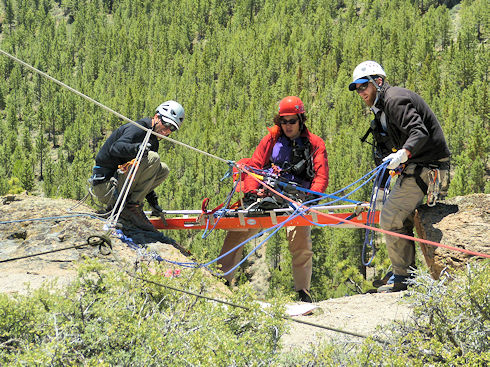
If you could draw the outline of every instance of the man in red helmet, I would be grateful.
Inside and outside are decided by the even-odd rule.
[[[268,128],[269,133],[261,140],[248,164],[251,167],[259,169],[273,169],[275,173],[279,172],[280,177],[312,191],[323,193],[328,185],[328,163],[324,140],[309,132],[305,124],[306,119],[304,105],[300,98],[293,96],[287,96],[280,101],[278,114],[274,118],[274,127]],[[301,301],[313,302],[309,293],[312,273],[312,250],[311,227],[287,227],[287,237],[292,258],[292,270],[295,288]],[[260,231],[260,229],[228,231],[221,251],[223,255]],[[257,198],[267,195],[259,188],[260,184],[247,174],[243,182],[245,197],[244,202],[253,203]],[[231,270],[240,261],[244,247],[240,248],[219,260],[221,270],[225,273]],[[224,277],[230,283],[234,275],[234,271]]]

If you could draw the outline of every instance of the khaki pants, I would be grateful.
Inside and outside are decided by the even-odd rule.
[[[310,290],[310,286],[312,271],[312,250],[311,227],[286,227],[287,238],[289,243],[289,249],[292,255],[292,270],[294,283],[296,292],[302,289]],[[244,230],[229,231],[226,236],[220,255],[229,251],[241,243],[258,233],[261,229],[250,229]],[[243,252],[243,246],[218,261],[223,272],[227,272],[237,264],[241,260]],[[224,277],[230,282],[233,278],[235,271]]]
[[[380,226],[382,229],[406,235],[413,236],[413,217],[415,208],[420,204],[425,195],[417,184],[414,177],[404,177],[403,175],[398,178],[383,207],[380,218]],[[413,241],[393,236],[385,235],[388,254],[392,264],[394,274],[407,276],[410,267],[415,265],[415,245]],[[424,167],[420,175],[424,182],[428,185],[429,181],[428,173],[429,169]],[[409,164],[404,171],[407,174],[413,174],[416,166],[415,164]]]
[[[167,177],[169,173],[169,169],[167,165],[160,161],[160,157],[158,153],[150,151],[147,156],[142,158],[140,165],[136,173],[126,201],[141,204],[144,200],[146,195],[162,183]],[[108,206],[113,206],[117,199],[117,197],[121,191],[130,171],[123,174],[116,173],[117,185],[114,185],[110,180],[93,187],[93,192],[101,203]]]

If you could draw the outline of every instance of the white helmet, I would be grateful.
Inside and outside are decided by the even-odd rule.
[[[160,117],[164,121],[171,124],[178,130],[183,122],[185,116],[184,109],[180,103],[170,100],[163,103],[157,107],[156,112]]]
[[[356,88],[356,84],[360,83],[364,83],[371,80],[367,77],[376,75],[379,76],[386,77],[386,74],[384,70],[381,65],[374,61],[364,61],[355,68],[353,72],[353,81],[349,85],[349,90],[353,92]]]

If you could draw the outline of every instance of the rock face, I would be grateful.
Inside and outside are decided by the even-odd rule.
[[[422,206],[418,208],[418,215],[421,223],[416,223],[418,236],[425,239],[446,245],[488,255],[490,251],[490,194],[474,194],[469,196],[451,198],[432,207]],[[440,247],[426,246],[425,256],[432,275],[436,280],[444,269],[449,270],[464,267],[468,262],[477,260],[482,258]]]

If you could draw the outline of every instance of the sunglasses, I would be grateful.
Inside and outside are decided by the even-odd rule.
[[[365,91],[368,87],[369,85],[369,81],[365,82],[357,87],[356,90],[358,93],[361,92]]]
[[[164,123],[165,128],[166,127],[172,132],[176,131],[178,129],[172,124],[168,123]]]
[[[283,125],[289,124],[292,125],[296,124],[298,121],[298,119],[294,119],[288,120],[284,119],[280,119],[280,124]]]
[[[160,120],[163,126],[167,128],[172,132],[176,131],[177,129],[178,128],[174,125],[170,123],[165,121],[161,118],[160,119]]]

